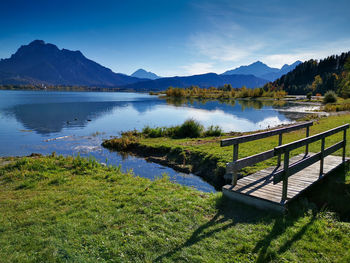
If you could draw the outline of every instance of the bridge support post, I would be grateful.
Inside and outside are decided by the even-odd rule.
[[[281,154],[278,155],[277,167],[279,167],[281,164]],[[279,139],[278,146],[282,145],[282,133],[279,134]]]
[[[344,129],[343,136],[343,144],[344,142],[343,146],[342,161],[343,162],[345,162],[346,150],[346,129]]]
[[[238,145],[240,144],[236,143],[238,144],[234,144],[233,151],[233,163],[235,163],[238,159]],[[238,177],[237,170],[234,170],[232,173],[232,184],[234,187],[237,183]]]
[[[305,151],[305,156],[307,156],[309,151],[309,144],[306,144]],[[307,126],[306,129],[306,137],[309,137],[309,128],[311,127]]]
[[[323,137],[321,141],[321,153],[320,168],[320,176],[324,175],[323,174],[324,160],[324,155],[325,141],[325,137]]]
[[[287,200],[287,195],[288,181],[289,163],[289,151],[286,151],[284,155],[284,170],[282,194],[282,200]]]

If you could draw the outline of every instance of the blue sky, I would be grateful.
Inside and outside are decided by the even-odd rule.
[[[350,0],[317,1],[311,0],[269,0],[193,1],[176,0],[148,1],[116,1],[98,0],[94,1],[36,0],[1,0],[0,5],[0,58],[8,58],[20,45],[27,44],[36,38],[55,44],[60,48],[82,51],[85,56],[117,72],[130,74],[140,67],[162,76],[187,75],[211,72],[221,73],[227,70],[259,60],[271,66],[280,67],[285,63],[289,64],[297,60],[318,59],[350,50]]]

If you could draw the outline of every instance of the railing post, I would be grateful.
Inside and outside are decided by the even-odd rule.
[[[288,183],[289,165],[289,151],[286,151],[284,154],[284,172],[282,194],[282,200],[287,200],[287,193]]]
[[[278,155],[277,167],[279,167],[281,164],[281,154]],[[279,134],[279,139],[278,146],[282,145],[282,133]]]
[[[305,152],[305,156],[309,155],[308,154],[309,148],[309,144],[306,144]],[[311,127],[307,126],[306,129],[306,138],[309,137],[309,128]]]
[[[342,162],[345,162],[346,150],[346,129],[344,129],[343,136],[343,145],[344,143],[343,147]]]
[[[235,163],[238,159],[238,145],[240,144],[236,143],[238,144],[234,144],[233,151],[233,163]],[[232,184],[234,187],[237,183],[238,176],[237,171],[236,169],[234,172],[233,170],[232,177]]]
[[[320,168],[320,175],[321,177],[323,173],[324,161],[324,155],[325,141],[325,137],[323,137],[321,143],[321,153]]]

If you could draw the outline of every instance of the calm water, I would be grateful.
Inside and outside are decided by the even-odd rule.
[[[0,91],[0,156],[19,156],[28,155],[34,152],[38,153],[47,154],[54,152],[65,155],[79,153],[83,156],[93,156],[100,161],[115,165],[122,165],[123,170],[132,169],[136,175],[152,179],[167,173],[171,180],[205,191],[216,191],[213,187],[195,175],[178,173],[171,169],[154,163],[147,163],[144,159],[135,157],[123,157],[117,153],[111,153],[100,146],[102,140],[117,135],[122,131],[133,129],[142,129],[145,125],[154,126],[167,126],[180,124],[188,118],[193,118],[201,122],[204,126],[219,125],[226,131],[252,131],[291,122],[295,113],[285,111],[290,105],[279,106],[258,102],[237,101],[233,104],[222,103],[215,101],[202,102],[176,101],[169,101],[145,94],[133,93],[60,92],[30,91]]]

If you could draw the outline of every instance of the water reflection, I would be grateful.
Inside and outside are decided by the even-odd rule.
[[[205,126],[218,125],[222,127],[224,131],[252,131],[291,122],[293,118],[293,113],[278,110],[285,109],[289,105],[277,105],[272,101],[240,100],[222,101],[202,100],[175,100],[163,99],[145,94],[125,93],[66,92],[44,92],[22,91],[16,92],[0,91],[0,156],[19,155],[27,155],[33,152],[49,154],[54,151],[58,154],[69,155],[79,153],[84,156],[92,156],[104,163],[107,158],[109,164],[117,165],[121,164],[124,170],[133,169],[136,175],[152,179],[160,176],[164,172],[168,173],[171,179],[182,184],[193,186],[204,191],[214,191],[212,186],[194,175],[185,176],[155,163],[147,163],[144,159],[122,156],[108,151],[100,146],[102,141],[123,131],[134,129],[140,130],[145,126],[169,126],[181,124],[185,119],[192,118],[198,120]],[[58,140],[50,140],[56,137],[63,138]],[[91,136],[98,131],[99,136]]]
[[[269,118],[274,117],[280,121],[274,124],[275,126],[281,124],[289,122],[294,119],[292,117],[290,114],[286,118],[287,112],[278,112],[279,108],[287,106],[286,102],[282,101],[264,100],[249,100],[244,99],[236,100],[219,100],[197,99],[183,99],[185,98],[171,99],[167,98],[165,100],[168,105],[173,105],[177,107],[187,107],[191,108],[200,109],[212,112],[217,111],[222,111],[223,115],[226,114],[230,114],[236,121],[236,125],[238,120],[242,120],[244,122],[250,122],[254,124],[260,124]],[[241,129],[238,131],[249,131],[251,125],[245,129]],[[259,125],[255,129],[264,128]],[[216,120],[221,122],[220,118]],[[272,126],[271,122],[268,126]],[[263,127],[267,127],[266,125]]]
[[[17,121],[21,122],[26,129],[35,131],[40,134],[58,133],[65,127],[82,127],[86,126],[88,122],[111,111],[115,107],[126,107],[128,102],[85,102],[75,103],[69,102],[67,103],[54,103],[26,104],[18,105],[6,110],[6,113],[15,117]]]
[[[205,127],[213,124],[222,125],[225,131],[232,131],[229,129],[237,129],[234,131],[248,131],[290,122],[290,117],[286,111],[281,113],[273,109],[277,106],[274,101],[243,100],[217,101],[210,100],[176,99],[170,100],[149,99],[145,100],[125,101],[70,102],[23,104],[15,105],[5,110],[6,116],[12,116],[28,130],[33,130],[40,134],[47,135],[60,132],[65,128],[70,128],[77,127],[84,128],[90,121],[112,115],[111,123],[103,123],[102,131],[106,126],[113,125],[113,119],[117,122],[120,127],[124,121],[126,124],[121,130],[136,128],[140,129],[149,124],[157,125],[157,121],[162,126],[166,126],[179,124],[187,118],[193,118],[204,122]],[[144,120],[137,119],[142,115]],[[137,121],[132,128],[133,120]]]
[[[219,104],[221,104],[235,106],[237,101],[241,107],[242,112],[243,111],[247,108],[250,108],[258,110],[263,108],[264,107],[272,107],[276,109],[289,105],[286,101],[282,100],[268,100],[246,99],[219,99],[215,100],[209,99],[205,99],[183,98],[164,98],[167,104],[176,106],[177,107],[181,107],[185,105],[207,105],[208,102],[215,102]]]

